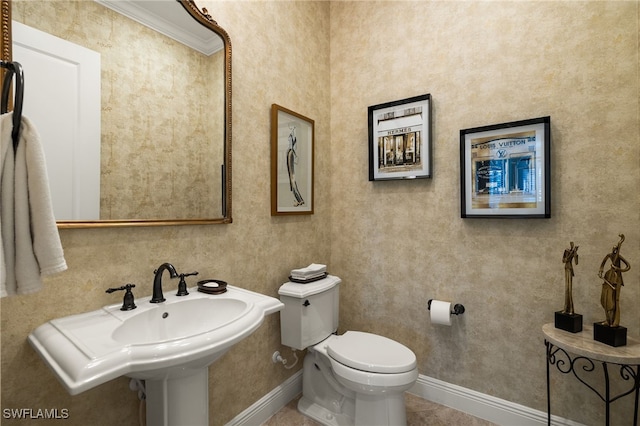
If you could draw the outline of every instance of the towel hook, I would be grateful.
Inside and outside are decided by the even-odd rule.
[[[17,62],[8,62],[0,61],[0,67],[6,69],[7,71],[4,78],[2,89],[1,108],[1,113],[5,113],[8,112],[8,100],[10,92],[12,79],[15,73],[15,90],[14,99],[12,139],[14,150],[16,150],[19,142],[19,136],[20,132],[23,106],[24,92],[24,74],[21,64]]]

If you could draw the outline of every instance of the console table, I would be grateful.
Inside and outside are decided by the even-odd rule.
[[[560,373],[567,374],[572,373],[576,378],[599,396],[606,405],[606,426],[610,425],[610,404],[620,398],[633,393],[635,398],[633,425],[638,426],[638,415],[640,388],[640,340],[628,337],[626,346],[614,347],[604,344],[593,339],[593,327],[584,325],[582,332],[572,333],[556,328],[553,322],[542,327],[545,338],[547,365],[547,398],[548,426],[551,422],[550,373],[550,367],[554,364]],[[588,384],[581,376],[582,373],[593,372],[600,365],[604,375],[604,393]],[[617,395],[611,395],[610,380],[609,372],[611,368],[612,372],[619,371],[619,375],[622,381],[629,382],[629,389]],[[577,368],[576,363],[580,363],[580,369]]]

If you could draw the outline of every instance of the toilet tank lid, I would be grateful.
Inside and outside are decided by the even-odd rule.
[[[328,290],[341,283],[341,279],[335,276],[329,275],[325,279],[320,280],[305,284],[290,282],[284,283],[279,289],[278,293],[282,296],[287,296],[297,298],[305,298]]]

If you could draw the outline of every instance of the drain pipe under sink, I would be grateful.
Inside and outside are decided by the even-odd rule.
[[[140,400],[138,414],[139,426],[146,426],[146,393],[145,384],[143,380],[135,379],[132,378],[129,383],[129,388],[133,391],[137,391],[139,400]]]

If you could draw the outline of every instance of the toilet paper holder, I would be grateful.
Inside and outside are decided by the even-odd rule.
[[[461,304],[455,304],[453,307],[453,311],[450,313],[453,315],[460,315],[464,313],[465,311],[465,307]],[[428,302],[428,310],[432,309],[431,308],[431,304],[433,300],[434,299],[429,299]]]

